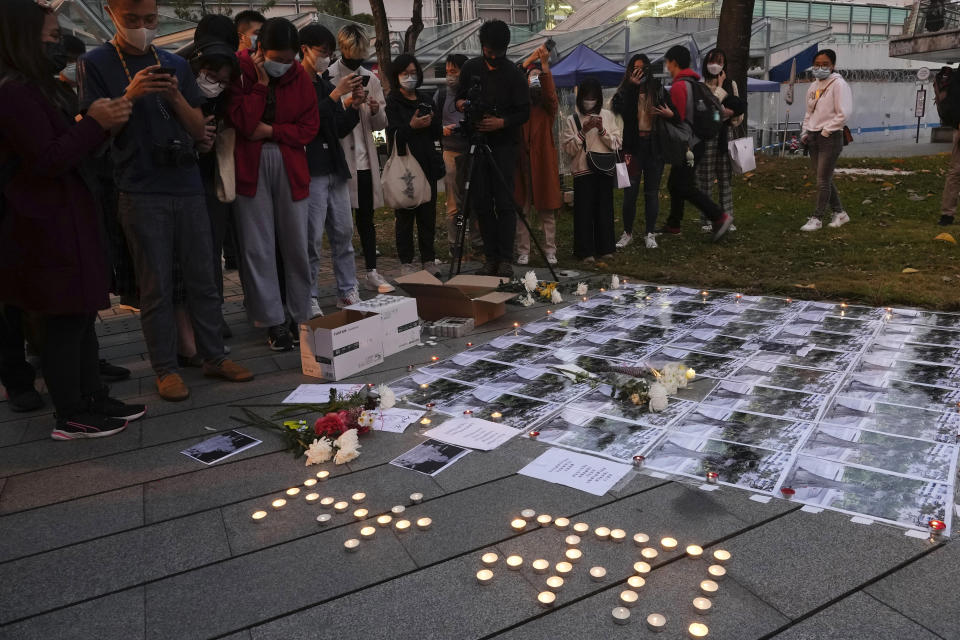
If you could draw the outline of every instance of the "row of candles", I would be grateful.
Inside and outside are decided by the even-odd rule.
[[[537,514],[533,509],[526,509],[509,524],[514,532],[522,532],[532,523],[540,527],[552,527],[561,531],[572,529],[575,533],[565,536],[564,560],[553,564],[554,575],[545,578],[546,589],[537,594],[538,603],[545,608],[552,607],[567,578],[584,556],[579,547],[582,541],[581,535],[590,533],[590,525],[583,522],[571,523],[568,518],[560,517],[555,519],[547,514]],[[645,575],[650,573],[651,567],[648,562],[659,555],[659,550],[649,545],[650,537],[642,532],[633,535],[633,540],[644,559],[633,564],[635,574],[626,579],[627,588],[619,593],[619,605],[612,610],[612,618],[616,624],[630,623],[632,609],[639,600],[638,590],[646,584]],[[713,607],[712,599],[719,591],[718,582],[724,579],[727,572],[724,566],[732,557],[729,551],[717,549],[712,552],[713,563],[706,568],[709,578],[699,582],[700,595],[692,601],[694,613],[701,615],[709,614]],[[489,551],[481,556],[482,569],[477,572],[476,579],[479,585],[490,585],[495,577],[492,568],[500,561],[498,554]],[[606,541],[621,542],[627,537],[624,530],[600,526],[593,529],[595,539]],[[651,613],[646,618],[647,627],[655,632],[664,631],[667,623],[666,617],[659,613]],[[706,624],[694,622],[687,627],[690,638],[704,638],[710,633]],[[546,559],[538,558],[531,563],[533,573],[540,575],[548,574],[551,564]],[[503,560],[509,570],[518,571],[525,565],[522,556],[510,555]],[[658,543],[664,552],[674,552],[680,544],[674,537],[662,537]],[[604,582],[608,572],[604,567],[594,566],[588,571],[593,582]],[[699,545],[691,544],[684,549],[688,557],[700,559],[705,551]]]

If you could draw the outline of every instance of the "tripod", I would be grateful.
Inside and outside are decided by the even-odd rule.
[[[472,138],[468,159],[467,172],[462,205],[456,216],[456,239],[453,249],[456,259],[451,261],[449,277],[460,274],[466,230],[473,179],[479,166],[478,159],[492,169],[499,187],[510,193],[505,179],[499,168],[493,160],[491,148],[482,137]],[[517,217],[527,229],[537,250],[546,263],[554,282],[559,280],[552,266],[546,259],[546,255],[521,209],[515,206]]]

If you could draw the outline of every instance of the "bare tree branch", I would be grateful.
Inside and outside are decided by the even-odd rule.
[[[413,11],[410,25],[406,30],[404,40],[404,52],[410,54],[415,54],[417,40],[424,27],[422,15],[423,0],[414,0],[413,5]]]
[[[389,31],[387,18],[383,0],[370,0],[370,4],[376,39],[375,48],[379,69],[379,77],[385,93],[390,93],[390,78],[391,56]]]

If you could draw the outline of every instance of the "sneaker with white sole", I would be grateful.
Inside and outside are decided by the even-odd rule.
[[[525,266],[529,264],[529,256],[526,254],[520,254],[517,259],[516,264],[520,266]]]
[[[356,288],[343,296],[339,296],[337,302],[337,307],[341,309],[351,305],[358,304],[361,300]]]
[[[392,292],[396,289],[386,281],[387,280],[374,269],[370,269],[364,279],[364,283],[367,289],[383,294]]]
[[[127,427],[127,420],[115,418],[96,413],[83,413],[67,419],[58,420],[55,428],[51,433],[51,438],[57,440],[68,440],[104,437],[118,433]]]
[[[417,272],[418,270],[413,263],[402,263],[400,266],[400,272],[401,276],[409,275]]]
[[[820,230],[822,227],[822,222],[819,218],[811,217],[801,228],[801,230],[806,232]]]
[[[324,315],[318,301],[317,297],[311,297],[311,318],[319,317]]]
[[[552,266],[558,264],[558,260],[555,253],[546,253],[546,260],[548,264]]]
[[[707,223],[702,225],[701,227],[701,231],[705,233],[710,233],[713,231],[713,227],[712,223]]]
[[[628,246],[632,241],[632,234],[628,233],[624,231],[621,237],[615,245],[617,249],[622,249]]]
[[[833,213],[833,217],[831,221],[828,225],[828,227],[835,228],[842,226],[850,221],[849,215],[844,211]]]
[[[648,233],[645,237],[645,245],[647,249],[655,249],[659,247],[655,239],[655,233]]]

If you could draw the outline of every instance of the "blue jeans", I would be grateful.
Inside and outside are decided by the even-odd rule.
[[[631,186],[624,190],[622,211],[624,231],[632,236],[634,220],[636,215],[636,204],[642,178],[644,194],[645,233],[654,233],[659,212],[659,190],[664,167],[663,162],[656,153],[650,137],[640,139],[635,152],[635,157],[640,168],[640,175],[631,178]]]
[[[311,296],[318,297],[318,276],[320,269],[323,233],[325,229],[330,244],[333,267],[338,293],[342,298],[358,288],[353,243],[353,221],[348,181],[333,175],[311,176],[308,210],[308,248],[311,283]]]

